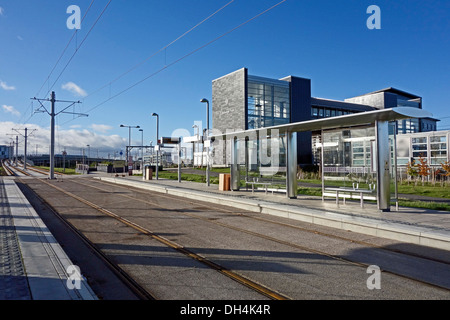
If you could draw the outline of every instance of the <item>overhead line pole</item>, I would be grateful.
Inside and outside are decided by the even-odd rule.
[[[55,151],[54,152],[55,146],[55,117],[61,113],[65,113],[70,114],[82,116],[88,116],[87,114],[75,113],[65,112],[69,107],[77,103],[82,103],[79,101],[70,101],[56,100],[56,96],[54,91],[52,91],[50,99],[44,99],[32,98],[32,100],[37,100],[42,106],[34,112],[45,112],[49,114],[51,118],[51,136],[50,141],[51,139],[50,154],[50,166],[49,179],[54,180],[54,171],[55,161],[54,157]],[[58,113],[55,112],[56,106],[55,107],[56,102],[71,103],[70,105]],[[49,112],[44,106],[41,101],[47,101],[51,102],[51,111]],[[41,110],[42,107],[45,110]]]
[[[21,135],[25,138],[24,151],[24,170],[27,170],[27,140],[29,136],[28,132],[28,128],[24,128],[26,129],[12,129]],[[25,132],[25,134],[20,133],[19,130],[24,130]],[[31,133],[37,130],[35,129],[34,128],[31,132]]]

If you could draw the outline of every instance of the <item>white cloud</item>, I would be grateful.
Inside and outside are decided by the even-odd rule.
[[[69,82],[67,83],[62,85],[62,89],[66,90],[70,92],[76,96],[85,97],[87,96],[87,92],[73,82]]]
[[[99,154],[104,156],[109,153],[113,153],[124,149],[127,142],[126,139],[117,135],[110,135],[96,134],[95,132],[87,130],[79,130],[73,129],[65,130],[58,128],[55,137],[55,153],[60,154],[65,148],[69,154],[74,154],[78,155],[82,153],[82,149],[87,150],[87,145],[90,145],[91,155],[95,155],[98,149]],[[9,145],[10,141],[9,135],[12,129],[23,128],[27,128],[31,131],[34,130],[32,135],[29,138],[29,152],[34,154],[35,152],[48,154],[50,142],[50,128],[40,126],[33,124],[22,124],[11,122],[0,122],[0,145]],[[22,146],[19,145],[19,153],[23,152]]]
[[[108,131],[113,129],[113,127],[107,125],[97,124],[92,124],[91,127],[94,130],[102,133],[106,133]]]
[[[19,34],[17,37],[18,40],[23,41],[24,40]]]
[[[4,14],[4,10],[1,6],[0,9],[0,16]]]
[[[0,87],[5,90],[8,91],[9,91],[17,89],[13,86],[9,86],[5,83],[7,82],[1,81],[0,82]]]
[[[13,106],[2,105],[2,107],[4,111],[4,112],[9,113],[10,113],[16,116],[20,116],[21,115],[20,112],[16,110]]]

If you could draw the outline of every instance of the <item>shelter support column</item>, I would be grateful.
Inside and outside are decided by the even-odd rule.
[[[297,132],[286,132],[286,139],[287,140],[286,147],[286,185],[287,197],[291,199],[297,198],[297,164],[298,166],[297,159]]]
[[[240,178],[239,163],[239,159],[238,155],[239,153],[238,144],[238,140],[239,139],[235,138],[231,141],[231,171],[230,169],[231,177],[231,190],[235,191],[239,191],[240,189]]]
[[[390,175],[389,171],[390,163],[389,131],[389,123],[386,121],[376,121],[375,125],[376,135],[376,146],[377,184],[377,193],[378,209],[382,211],[386,212],[390,211]]]

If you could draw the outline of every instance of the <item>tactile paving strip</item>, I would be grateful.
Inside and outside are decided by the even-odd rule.
[[[24,268],[14,224],[6,194],[6,191],[2,180],[0,177],[0,300],[31,300],[31,296],[29,288],[28,282]]]

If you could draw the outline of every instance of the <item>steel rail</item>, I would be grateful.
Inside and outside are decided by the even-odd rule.
[[[28,190],[32,192],[37,199],[42,203],[72,232],[93,252],[97,255],[100,259],[122,282],[141,300],[157,300],[156,296],[145,289],[132,278],[132,277],[116,264],[114,263],[81,232],[69,222],[60,214],[43,198],[34,191],[31,187],[27,186]]]
[[[230,214],[277,225],[287,227],[306,232],[330,238],[349,242],[366,246],[385,251],[392,252],[432,261],[445,264],[450,265],[450,262],[442,259],[428,257],[421,254],[417,254],[397,249],[383,247],[383,246],[361,240],[357,240],[320,231],[308,229],[304,227],[283,222],[276,221],[262,217],[259,217],[242,213],[238,213],[235,211],[224,208],[213,203],[208,203],[208,205],[204,205],[205,209],[209,210],[213,209],[219,211]],[[133,191],[143,194],[147,192],[138,188],[113,184],[114,183],[98,180],[94,180],[100,184],[111,185],[127,189],[133,188]],[[198,203],[195,203],[191,200],[178,197],[178,200],[191,204],[194,204],[199,207]],[[87,184],[82,183],[78,181],[73,182],[105,191],[107,190]],[[171,196],[164,193],[162,193],[157,196],[172,200]],[[146,201],[150,204],[157,205],[156,203],[145,200],[137,200],[142,201]],[[130,197],[125,195],[119,195],[125,197]],[[182,213],[188,215],[188,213]]]
[[[191,213],[177,211],[177,214],[180,214],[195,218],[238,231],[272,241],[316,254],[322,255],[337,260],[356,265],[362,267],[367,268],[369,264],[360,262],[356,262],[349,259],[338,256],[322,251],[313,249],[293,243],[248,230],[233,226],[213,220],[195,215]],[[382,269],[381,271],[387,273],[430,286],[442,289],[449,290],[449,288],[425,281],[401,274],[391,271]],[[246,217],[261,220],[272,223],[279,224],[314,233],[315,232],[292,225],[275,222],[267,219],[257,218],[239,213],[236,215],[246,216]],[[118,195],[122,197],[128,198],[134,201],[139,201],[166,209],[168,209],[154,202],[140,199],[122,194]],[[390,251],[406,255],[410,253],[399,252],[371,244],[360,241],[359,244],[366,245],[383,250]],[[409,255],[411,256],[420,258],[439,263],[449,264],[448,262],[414,255]],[[84,185],[104,191],[109,191],[104,189],[77,181],[72,181],[78,184]],[[359,242],[342,237],[338,237],[336,238],[354,243],[358,243]],[[323,236],[335,236],[324,233],[318,233]],[[144,191],[132,189],[133,191],[137,191],[141,193],[146,193]],[[130,190],[129,188],[122,186],[117,186],[123,188]],[[211,210],[211,207],[204,207],[208,210]],[[231,211],[225,211],[228,213],[234,213]],[[179,200],[184,201],[181,197]],[[108,183],[106,184],[110,185],[112,184]],[[165,197],[169,198],[171,197],[167,196]]]
[[[247,287],[273,300],[291,300],[291,298],[253,281],[226,268],[188,249],[177,243],[155,233],[142,226],[139,225],[113,212],[91,202],[81,197],[54,185],[46,181],[42,180],[42,182],[68,196],[77,200],[102,213],[107,215],[128,226],[170,247],[178,252],[204,264],[209,267]]]

